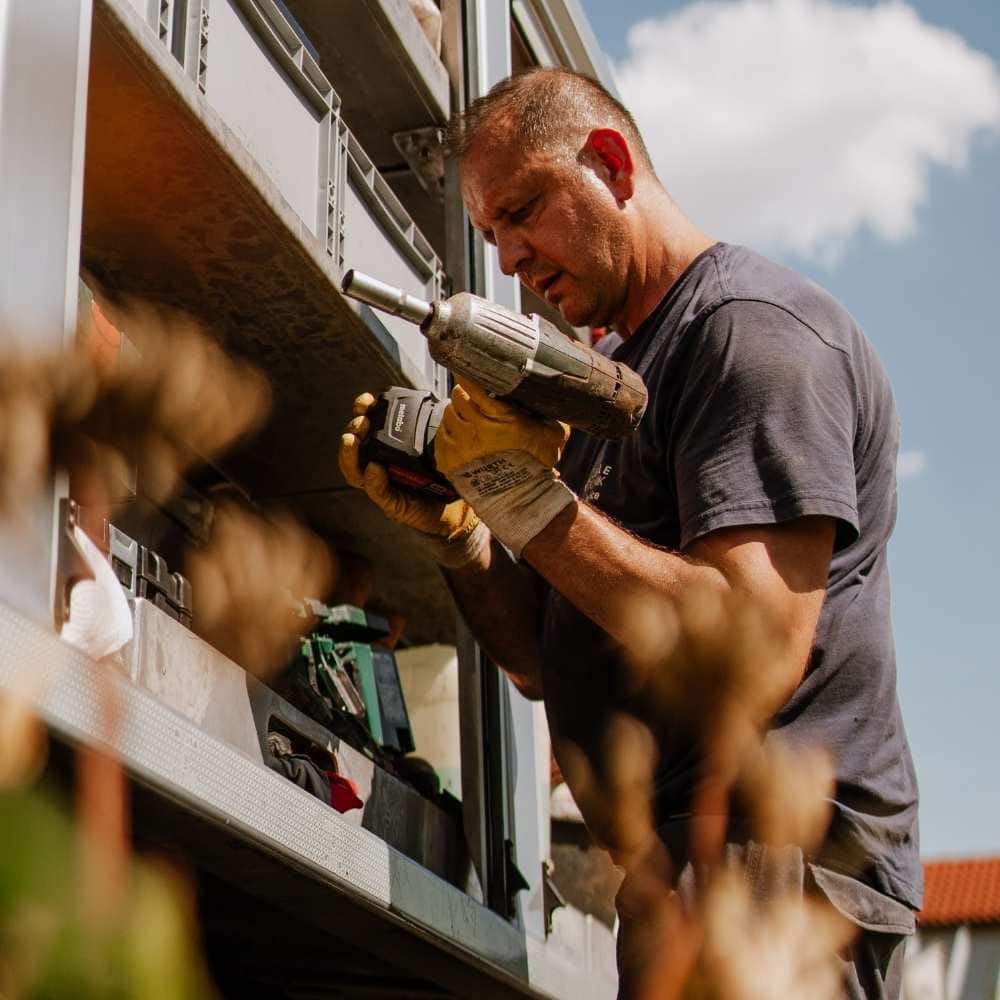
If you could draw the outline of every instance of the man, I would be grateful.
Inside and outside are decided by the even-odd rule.
[[[564,70],[536,70],[500,83],[453,125],[464,201],[472,223],[497,250],[502,268],[549,301],[573,326],[612,326],[614,357],[640,373],[650,393],[649,408],[637,432],[625,441],[601,442],[576,433],[565,446],[561,425],[535,419],[470,387],[456,387],[436,442],[437,462],[468,503],[434,505],[396,493],[379,467],[358,468],[357,451],[371,397],[360,397],[342,446],[341,467],[391,517],[420,531],[439,559],[469,626],[523,693],[544,699],[555,743],[571,740],[597,764],[609,714],[629,704],[621,652],[630,638],[621,595],[647,592],[677,602],[692,591],[748,596],[782,641],[785,700],[772,725],[791,744],[822,743],[834,753],[837,781],[830,836],[803,874],[864,929],[844,972],[851,996],[897,996],[904,939],[922,894],[916,832],[916,784],[897,703],[885,549],[895,518],[896,414],[886,377],[871,347],[846,312],[818,287],[743,248],[712,241],[688,220],[659,183],[633,119],[600,85]],[[660,834],[681,863],[698,761],[680,723],[661,720],[654,808]]]

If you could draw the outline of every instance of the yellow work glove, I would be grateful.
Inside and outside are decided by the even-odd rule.
[[[570,431],[566,425],[532,415],[522,408],[489,396],[482,388],[468,381],[456,385],[435,438],[435,460],[438,468],[487,525],[492,533],[519,558],[525,545],[548,525],[555,516],[578,498],[560,479],[555,468]]]
[[[363,471],[360,466],[360,448],[369,431],[368,410],[376,403],[372,393],[365,393],[355,398],[352,418],[343,432],[338,458],[341,471],[350,485],[363,490],[390,520],[414,530],[429,553],[440,564],[450,568],[459,568],[477,560],[489,544],[489,532],[469,505],[461,499],[449,503],[409,493],[392,485],[385,467],[371,461]]]

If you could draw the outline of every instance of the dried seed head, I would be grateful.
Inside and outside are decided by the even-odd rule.
[[[765,902],[754,900],[744,873],[737,871],[719,872],[707,893],[704,910],[705,936],[699,971],[702,988],[712,990],[701,995],[725,997],[729,1000],[780,1000],[791,996],[805,1000],[836,1000],[843,995],[842,973],[837,956],[853,935],[850,925],[829,906],[801,896],[780,896]]]
[[[777,846],[796,844],[808,852],[819,846],[827,830],[831,814],[830,799],[834,790],[834,770],[830,754],[821,747],[801,747],[793,750],[786,746],[774,736],[744,759],[739,778],[739,788],[750,814],[754,840]]]
[[[565,741],[559,745],[559,758],[562,772],[595,838],[610,850],[618,863],[629,868],[633,861],[646,854],[656,839],[652,810],[652,780],[657,759],[655,740],[647,727],[632,716],[620,714],[613,717],[607,727],[603,742],[604,751],[599,773],[580,747]]]
[[[11,687],[0,695],[0,792],[30,784],[41,772],[47,756],[47,734],[44,724],[34,709],[34,698],[40,686],[39,680],[23,670]]]
[[[30,357],[10,356],[0,360],[0,512],[9,514],[31,502],[44,483],[53,465],[70,470],[71,476],[99,493],[95,484],[111,483],[123,475],[122,464],[140,460],[143,471],[143,491],[156,501],[166,500],[187,467],[216,457],[262,425],[270,405],[270,391],[264,378],[246,363],[228,357],[216,341],[190,316],[133,299],[118,304],[113,313],[139,345],[139,352],[124,352],[115,360],[97,356],[85,343],[56,354]]]
[[[293,611],[294,601],[307,596],[324,596],[335,576],[335,562],[325,543],[285,513],[264,517],[230,501],[217,508],[213,520],[212,538],[206,547],[189,552],[186,568],[194,597],[195,628],[206,640],[258,676],[266,677],[285,664],[297,638],[307,626]]]

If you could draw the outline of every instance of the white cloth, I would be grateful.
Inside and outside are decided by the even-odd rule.
[[[72,587],[69,597],[69,616],[61,630],[61,638],[94,659],[98,659],[116,652],[132,639],[133,631],[133,620],[125,593],[110,564],[103,554],[79,526],[74,525],[73,529],[75,542],[95,578],[80,580]]]

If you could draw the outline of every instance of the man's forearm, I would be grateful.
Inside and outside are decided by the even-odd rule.
[[[568,507],[525,547],[523,557],[565,597],[619,643],[628,645],[634,626],[632,618],[636,600],[646,594],[670,601],[686,591],[715,589],[721,593],[728,590],[727,580],[716,568],[698,563],[678,553],[659,549],[634,536],[584,503],[576,503]]]
[[[694,595],[735,596],[749,602],[780,646],[791,692],[799,682],[808,659],[823,599],[834,538],[834,521],[821,517],[803,517],[784,524],[720,529],[696,541],[685,554],[663,550],[638,539],[584,503],[576,502],[565,509],[524,548],[523,558],[560,593],[626,648],[634,638],[636,600],[648,595],[672,603]]]
[[[522,694],[531,699],[542,699],[542,658],[538,640],[540,617],[536,589],[525,570],[518,567],[495,541],[490,547],[481,562],[456,570],[444,570],[446,580],[467,625],[489,656],[505,671]]]

